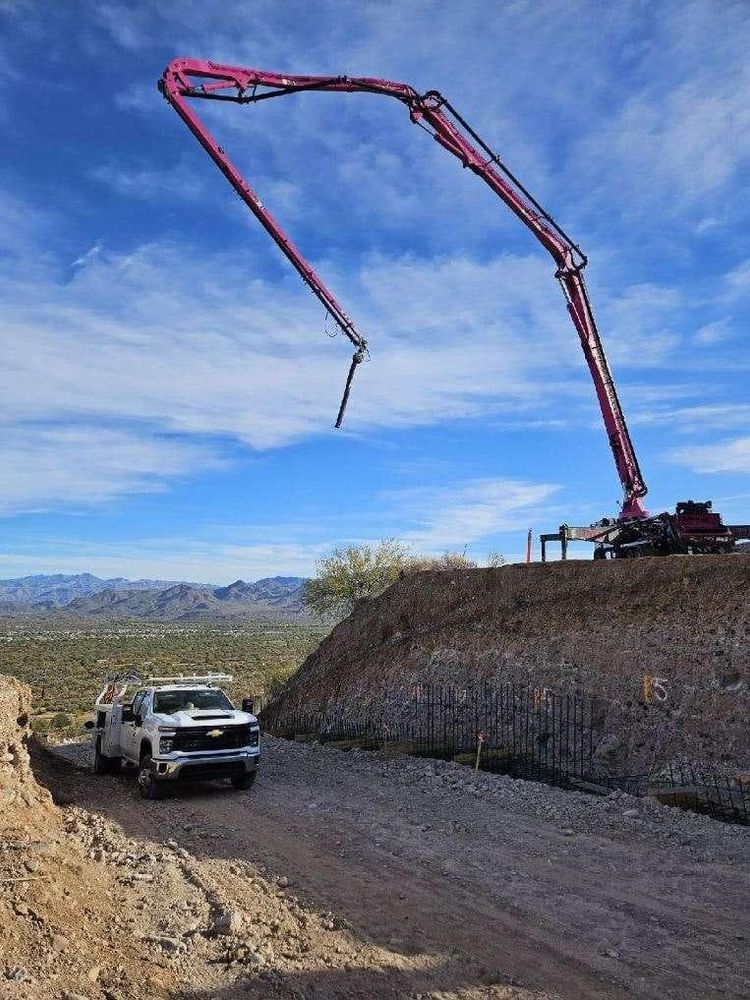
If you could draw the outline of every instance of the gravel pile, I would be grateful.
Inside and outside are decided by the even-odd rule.
[[[325,757],[325,770],[379,777],[411,796],[427,795],[440,802],[450,814],[460,809],[461,800],[467,797],[491,804],[501,815],[510,812],[557,823],[570,836],[583,833],[614,837],[621,831],[638,840],[687,846],[696,860],[720,855],[735,858],[747,858],[750,851],[750,828],[722,823],[692,812],[664,805],[653,799],[632,796],[620,791],[603,796],[559,789],[540,783],[479,771],[451,762],[418,759],[401,755],[388,757],[379,752],[334,749],[323,745],[280,740],[266,736],[265,743],[292,765],[295,758]]]
[[[639,839],[689,847],[696,859],[715,856],[717,851],[732,857],[744,855],[750,846],[750,828],[722,823],[705,816],[662,804],[652,798],[635,797],[615,789],[608,797],[559,789],[540,783],[474,770],[465,765],[355,749],[341,750],[314,743],[298,743],[266,736],[263,743],[292,768],[296,759],[325,758],[326,771],[379,777],[408,794],[428,794],[442,802],[447,810],[459,808],[461,799],[468,796],[495,806],[501,812],[511,811],[558,823],[569,836],[581,833],[613,835],[622,830]],[[83,771],[93,767],[93,752],[88,742],[69,741],[50,747],[50,751]]]

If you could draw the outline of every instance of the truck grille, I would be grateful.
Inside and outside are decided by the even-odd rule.
[[[223,726],[218,724],[213,726],[193,727],[177,730],[174,739],[173,750],[184,752],[200,752],[237,749],[251,745],[250,729],[249,725],[235,725]]]

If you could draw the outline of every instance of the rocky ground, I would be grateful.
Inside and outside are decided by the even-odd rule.
[[[88,746],[76,744],[35,752],[34,771],[58,803],[61,825],[55,848],[80,867],[86,895],[75,886],[76,871],[47,856],[41,832],[22,847],[6,847],[12,870],[51,880],[0,885],[13,922],[1,921],[0,997],[128,1000],[142,997],[229,998],[516,998],[739,998],[748,994],[747,862],[750,858],[750,831],[626,796],[600,798],[472,771],[459,765],[266,739],[261,776],[249,794],[213,785],[158,802],[141,802],[130,777],[93,777]],[[69,893],[85,922],[57,923],[38,895],[43,885],[50,896]]]

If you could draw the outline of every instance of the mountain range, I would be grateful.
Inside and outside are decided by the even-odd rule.
[[[0,613],[13,614],[36,613],[58,613],[68,616],[128,619],[133,618],[178,621],[195,621],[234,618],[273,618],[298,619],[307,616],[302,599],[306,579],[298,577],[270,577],[251,583],[240,580],[222,587],[184,581],[104,579],[85,573],[74,575],[41,575],[0,581]]]

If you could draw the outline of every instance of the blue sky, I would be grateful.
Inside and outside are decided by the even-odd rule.
[[[655,512],[686,498],[712,498],[728,520],[750,520],[750,404],[748,397],[750,106],[750,7],[745,1],[580,3],[575,0],[302,2],[182,3],[0,0],[0,119],[5,151],[0,170],[0,576],[59,571],[224,581],[280,573],[306,573],[331,545],[397,536],[428,552],[465,548],[479,560],[492,549],[520,559],[527,534],[616,513],[620,489],[578,342],[545,253],[492,193],[412,124],[400,104],[368,95],[305,94],[246,108],[200,104],[201,115],[370,341],[372,360],[359,370],[343,432],[332,427],[351,352],[344,338],[327,338],[323,311],[156,90],[156,79],[177,54],[286,72],[380,76],[443,92],[587,251],[589,290],[650,491],[647,504]]]

